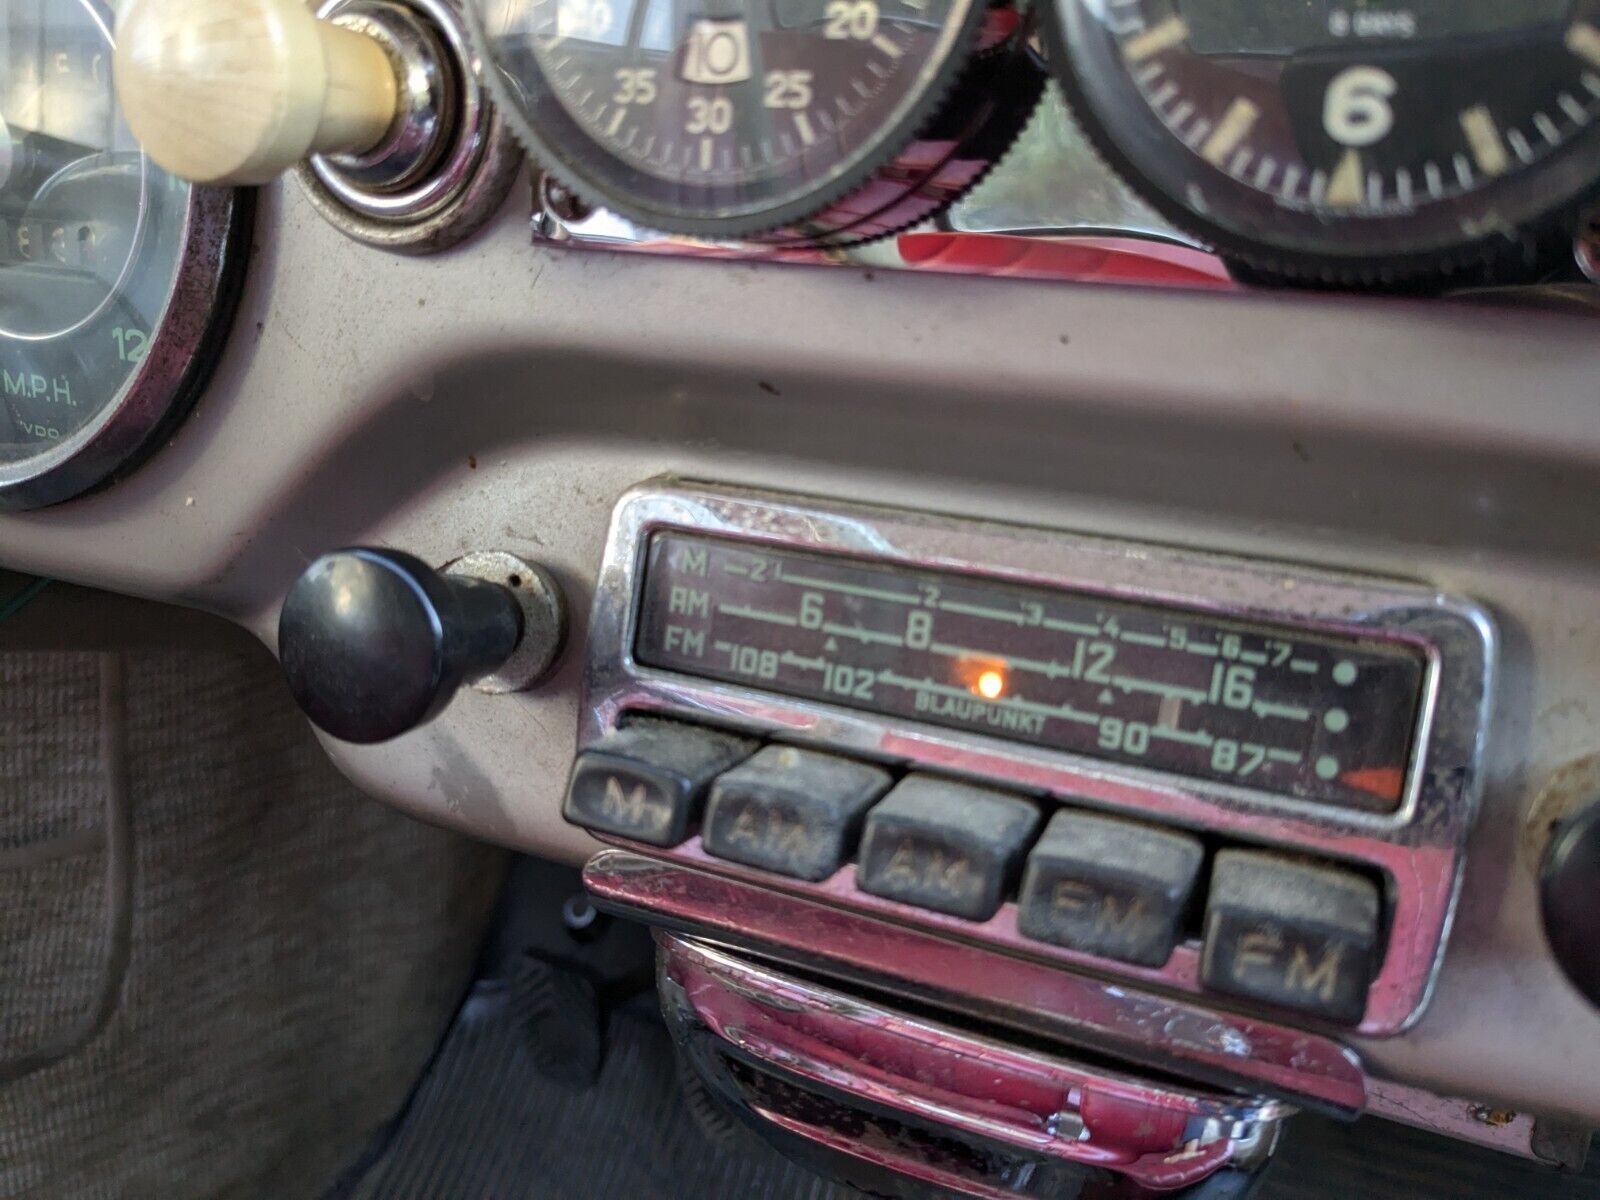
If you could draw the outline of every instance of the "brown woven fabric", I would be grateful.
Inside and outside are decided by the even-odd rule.
[[[463,994],[503,866],[502,854],[412,821],[360,796],[330,766],[288,700],[269,655],[210,651],[123,655],[125,763],[133,831],[132,939],[119,1003],[104,1029],[68,1059],[0,1088],[0,1197],[144,1198],[317,1196],[347,1167],[404,1101]],[[65,653],[0,654],[0,853],[102,827],[107,785],[100,655]],[[87,853],[0,871],[0,1059],[12,1059],[51,1041],[95,1004],[105,949],[104,845],[91,844]]]

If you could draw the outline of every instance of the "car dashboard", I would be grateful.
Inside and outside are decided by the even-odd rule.
[[[1059,0],[1037,7],[921,0],[619,5],[548,0],[249,0],[16,0],[0,5],[0,312],[0,561],[7,569],[219,613],[273,647],[332,760],[368,794],[431,823],[584,870],[596,902],[656,928],[668,1025],[712,1089],[807,1159],[975,1195],[1023,1194],[1021,1168],[1106,1172],[1151,1195],[1258,1172],[1295,1110],[1389,1118],[1570,1169],[1599,1121],[1600,581],[1594,533],[1599,516],[1600,8],[1590,3],[1245,6],[1184,0]]]

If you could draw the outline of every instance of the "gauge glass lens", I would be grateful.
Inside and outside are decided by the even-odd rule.
[[[112,10],[95,0],[0,0],[0,481],[13,481],[32,461],[66,452],[75,440],[88,436],[116,406],[148,352],[175,283],[190,190],[145,159],[117,109],[112,80]]]
[[[911,138],[945,92],[973,39],[982,8],[969,0],[476,0],[482,35],[538,156],[586,197],[644,221],[692,232],[748,232],[805,217],[861,182]]]
[[[1191,223],[1249,243],[1335,255],[1406,255],[1459,247],[1527,226],[1585,191],[1600,175],[1600,0],[1303,0],[1289,5],[1244,0],[1058,0],[1052,31],[1074,100],[1114,157],[1159,197],[1188,211]]]

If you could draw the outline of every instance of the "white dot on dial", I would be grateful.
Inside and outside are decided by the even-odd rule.
[[[1318,777],[1326,781],[1334,779],[1339,774],[1339,764],[1333,756],[1324,755],[1318,759],[1315,765],[1315,771]]]
[[[1323,719],[1324,727],[1333,733],[1340,733],[1349,727],[1349,717],[1346,711],[1340,708],[1334,708],[1327,711]]]
[[[1349,685],[1355,681],[1357,674],[1357,669],[1352,662],[1345,660],[1336,664],[1332,671],[1332,677],[1335,683],[1341,685]]]

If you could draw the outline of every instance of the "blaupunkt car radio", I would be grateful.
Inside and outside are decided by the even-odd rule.
[[[1449,925],[1476,796],[1494,653],[1493,625],[1479,608],[1422,587],[1098,538],[707,487],[667,485],[634,491],[617,509],[593,615],[582,747],[565,807],[568,818],[631,848],[832,910],[850,910],[1041,965],[1055,965],[1283,1019],[1380,1036],[1402,1030],[1423,1009]],[[807,956],[825,962],[832,952],[820,924]],[[983,997],[981,972],[950,986]]]

